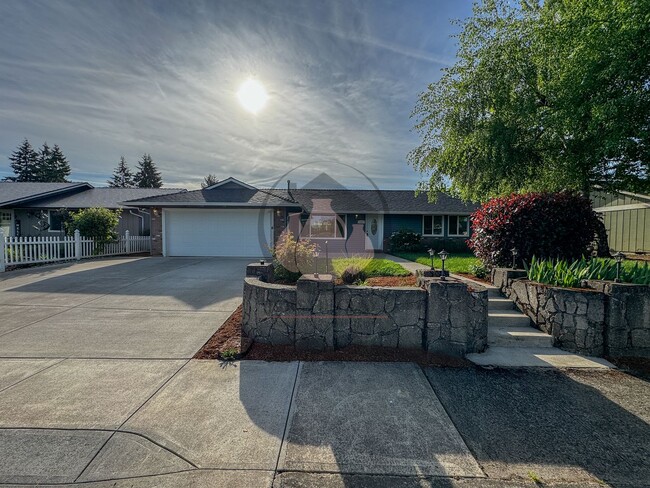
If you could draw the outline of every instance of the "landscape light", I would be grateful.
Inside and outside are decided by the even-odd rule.
[[[431,247],[428,251],[429,254],[431,259],[431,271],[434,271],[434,258],[435,252]]]
[[[512,269],[516,269],[516,259],[518,255],[518,251],[517,248],[513,248],[511,249],[512,259]]]
[[[620,275],[622,262],[625,257],[623,253],[619,251],[618,253],[614,254],[614,258],[616,262],[616,275],[615,282],[617,283],[621,283]]]
[[[446,280],[445,275],[445,261],[447,258],[449,254],[444,249],[438,253],[441,259],[442,263],[441,279],[442,281]]]

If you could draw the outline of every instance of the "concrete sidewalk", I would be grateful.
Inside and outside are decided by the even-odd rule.
[[[50,361],[16,360],[0,362],[0,374],[5,388],[0,394],[0,483],[44,484],[51,483],[102,487],[197,486],[287,487],[420,486],[462,487],[531,486],[531,476],[538,477],[548,486],[604,486],[641,486],[650,476],[650,415],[647,409],[650,387],[647,382],[621,372],[456,369],[440,368],[423,370],[412,363],[276,363],[245,361],[223,364],[213,361],[103,359]]]

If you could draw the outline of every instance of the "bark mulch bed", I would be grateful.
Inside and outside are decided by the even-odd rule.
[[[266,344],[254,343],[249,339],[241,337],[242,308],[241,304],[236,310],[195,355],[193,359],[237,359],[275,361],[354,361],[377,362],[414,362],[424,366],[467,367],[474,364],[462,358],[443,355],[433,355],[421,350],[409,350],[375,347],[351,346],[333,351],[297,351],[291,346],[274,346]]]
[[[454,274],[464,277],[468,279],[486,284],[491,286],[492,284],[489,280],[476,277],[476,276],[466,273],[457,273],[455,272]]]
[[[195,355],[193,359],[227,359],[223,355],[224,351],[228,359],[234,359],[242,356],[250,347],[252,341],[247,338],[242,338],[241,334],[242,312],[242,306],[241,304]]]
[[[416,276],[412,275],[401,277],[396,276],[374,277],[367,278],[365,282],[367,286],[401,287],[413,287],[417,286],[416,282],[417,280]]]

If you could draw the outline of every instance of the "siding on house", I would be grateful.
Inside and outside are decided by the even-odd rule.
[[[14,221],[20,221],[20,237],[55,236],[64,235],[64,231],[58,231],[40,230],[38,214],[38,209],[14,209]],[[128,210],[124,210],[121,214],[118,226],[116,232],[120,235],[124,235],[127,229],[132,236],[147,235],[150,229],[150,217],[146,214],[141,214],[144,218],[144,232],[142,228],[141,219],[131,214]],[[45,222],[47,222],[47,210],[43,210],[45,217]],[[13,230],[11,236],[17,236]]]
[[[608,242],[611,249],[615,251],[628,252],[650,252],[650,196],[636,195],[628,193],[612,194],[601,192],[594,192],[591,197],[594,208],[602,217],[608,236]]]

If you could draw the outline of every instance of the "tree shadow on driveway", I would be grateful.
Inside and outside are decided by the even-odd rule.
[[[594,477],[612,484],[629,484],[633,486],[646,486],[650,476],[650,410],[650,383],[618,371],[601,372],[573,370],[567,371],[532,369],[527,370],[427,369],[426,373],[435,391],[478,461],[490,477],[528,477],[532,472],[543,480],[580,481]]]

